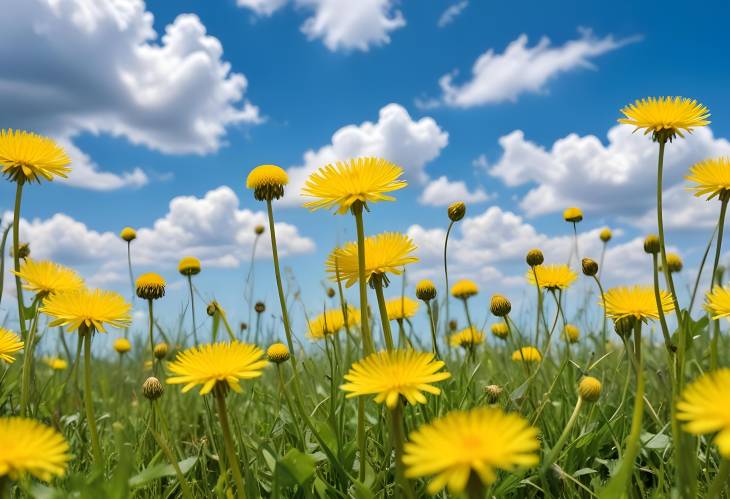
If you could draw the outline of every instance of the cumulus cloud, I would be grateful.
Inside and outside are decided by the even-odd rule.
[[[483,202],[489,199],[488,194],[480,187],[470,192],[465,181],[451,181],[445,176],[441,176],[436,179],[432,180],[427,184],[419,198],[420,204],[435,206],[445,206],[456,201],[462,201],[468,203],[476,203]]]
[[[468,5],[468,0],[463,0],[451,5],[442,13],[437,22],[437,26],[441,28],[446,26],[450,24],[465,10]]]
[[[282,7],[286,5],[287,0],[236,0],[236,4],[240,7],[244,7],[250,9],[256,14],[262,16],[270,16]]]
[[[107,191],[127,187],[140,187],[146,185],[149,181],[148,175],[138,166],[132,170],[118,174],[100,170],[98,165],[86,154],[66,138],[59,141],[71,159],[72,170],[66,180],[60,179],[58,180],[72,186],[101,191]]]

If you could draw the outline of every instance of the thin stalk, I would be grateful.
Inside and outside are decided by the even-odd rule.
[[[20,262],[19,249],[20,245],[19,236],[19,225],[21,204],[24,181],[19,179],[16,183],[16,191],[13,218],[13,253],[18,313],[18,318],[22,339],[27,341],[27,333],[25,319],[23,293],[20,276],[18,274],[20,271]]]
[[[578,397],[573,411],[563,431],[555,445],[551,450],[549,455],[544,459],[542,467],[543,472],[547,470],[555,461],[558,457],[564,445],[570,434],[575,423],[576,422],[582,406],[582,398]]]
[[[535,266],[532,266],[531,269],[533,273],[537,295],[537,304],[536,323],[535,338],[534,345],[537,347],[539,344],[540,320],[542,316],[544,322],[543,307],[543,298],[536,271]]]
[[[725,219],[729,196],[724,191],[721,195],[722,199],[718,225],[718,233],[715,256],[711,277],[711,284],[710,291],[714,290],[715,280],[715,276],[719,262],[721,253]],[[713,371],[717,368],[718,360],[719,326],[719,319],[714,319],[714,324],[710,348],[710,370]]]
[[[464,299],[462,299],[465,311],[465,313],[467,320],[468,327],[472,330],[473,330],[473,324],[471,319],[469,310],[467,300],[465,297]]]
[[[674,351],[665,316],[661,300],[659,285],[658,260],[656,253],[652,254],[653,268],[653,281],[655,298],[662,332],[666,349],[667,349],[670,359],[673,359],[674,355]],[[676,313],[680,313],[677,309]]]
[[[134,302],[136,296],[135,289],[135,284],[132,267],[131,258],[131,241],[127,241],[127,249],[128,269],[131,286],[132,292],[131,294],[132,298],[132,302]]]
[[[401,489],[403,496],[410,499],[414,497],[413,491],[409,482],[405,476],[405,473],[403,461],[405,436],[403,425],[403,411],[402,402],[399,400],[394,408],[389,411],[391,414],[391,434],[393,445],[395,451],[396,471],[396,480]]]
[[[149,332],[150,352],[152,356],[152,360],[153,370],[154,372],[156,365],[156,358],[154,354],[154,324],[153,303],[153,299],[148,299],[148,306]]]
[[[224,443],[227,455],[228,465],[236,483],[236,491],[238,499],[245,499],[246,496],[243,479],[240,470],[227,414],[225,396],[222,390],[217,386],[213,391],[217,404],[218,414],[224,439]]]
[[[372,280],[376,293],[384,338],[387,350],[391,352],[394,348],[394,345],[389,321],[383,291],[382,276],[374,276]]]
[[[172,465],[181,488],[181,492],[184,499],[193,499],[193,495],[185,478],[180,468],[176,457],[172,452],[165,440],[169,440],[169,436],[162,426],[164,438],[155,431],[152,424],[150,424],[149,430],[155,440]],[[152,414],[155,415],[157,410],[155,401],[151,401],[152,410]],[[158,417],[157,419],[161,420],[163,419]]]
[[[34,315],[29,332],[25,341],[21,389],[20,409],[22,416],[27,416],[29,412],[30,384],[31,373],[33,366],[32,364],[35,344],[39,311],[38,306],[41,296],[37,294],[31,307],[34,311]]]
[[[91,343],[94,330],[83,326],[79,330],[79,334],[83,335],[84,349],[84,398],[87,422],[87,425],[89,429],[93,455],[96,466],[102,469],[104,465],[93,406],[92,383],[91,360]]]
[[[192,281],[192,277],[189,273],[187,276],[189,286],[191,314],[192,317],[193,335],[196,347],[199,343],[197,335],[197,330],[195,314],[194,295]]]
[[[424,300],[425,307],[427,312],[431,332],[432,340],[432,351],[439,360],[441,357],[438,347],[437,337],[436,332],[436,327],[434,321],[433,315],[429,301]]]
[[[593,277],[599,289],[603,306],[602,336],[602,348],[606,348],[607,334],[606,326],[607,322],[606,313],[606,304],[604,291],[599,278],[596,274]]]
[[[699,287],[701,276],[708,256],[718,229],[717,224],[714,229],[710,239],[707,244],[702,258],[700,264],[695,280],[688,310],[688,314],[691,314],[696,297],[697,292]]]
[[[358,254],[359,280],[360,308],[361,318],[361,332],[364,356],[368,355],[374,351],[372,338],[368,323],[367,304],[367,285],[365,273],[365,244],[364,227],[362,214],[363,210],[363,204],[358,202],[353,205],[352,210],[355,217],[357,234]]]
[[[443,259],[445,278],[445,286],[446,284],[445,293],[445,334],[448,335],[449,333],[449,324],[450,320],[449,305],[449,297],[450,293],[449,284],[448,274],[447,259],[447,251],[449,235],[452,228],[454,224],[454,221],[450,221],[445,237]]]

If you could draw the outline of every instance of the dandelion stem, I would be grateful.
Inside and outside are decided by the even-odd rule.
[[[718,224],[718,232],[715,255],[711,277],[710,292],[714,289],[716,279],[715,275],[718,267],[721,254],[723,234],[724,230],[725,217],[729,198],[724,190],[721,196],[721,207]],[[710,370],[716,370],[718,362],[719,324],[719,319],[714,319],[712,337],[710,347]]]
[[[363,210],[363,204],[357,201],[352,207],[352,211],[354,215],[356,223],[358,250],[359,284],[361,322],[361,331],[363,346],[364,356],[368,355],[374,351],[372,338],[370,329],[368,324],[367,285],[365,273],[365,244],[364,227],[362,214]]]
[[[403,425],[403,409],[402,402],[399,400],[394,408],[390,410],[391,416],[391,434],[393,445],[395,451],[396,471],[396,480],[401,489],[403,496],[410,499],[414,497],[409,481],[405,477],[403,460],[405,436]]]
[[[378,275],[379,276],[373,276],[372,280],[376,293],[384,338],[387,350],[390,351],[394,349],[394,345],[389,321],[383,291],[382,276]]]
[[[20,410],[22,416],[27,416],[29,412],[30,384],[32,366],[35,343],[39,311],[38,310],[38,305],[41,298],[40,295],[36,295],[32,304],[31,308],[34,312],[33,320],[25,342],[21,388]]]
[[[424,301],[425,306],[427,313],[429,321],[432,339],[432,350],[436,357],[440,359],[441,357],[438,347],[436,328],[430,303],[429,301]]]
[[[699,286],[702,273],[708,256],[713,242],[717,233],[718,226],[716,225],[710,239],[709,239],[704,252],[702,260],[701,260],[695,281],[687,313],[691,314]]]
[[[449,331],[450,314],[449,313],[449,295],[450,295],[448,274],[447,259],[447,252],[449,235],[454,223],[453,219],[449,224],[445,237],[443,259],[445,278],[445,323],[445,334],[448,335]]]
[[[83,338],[84,346],[84,398],[87,422],[89,430],[92,446],[92,450],[95,463],[98,467],[103,468],[103,458],[95,418],[93,404],[91,361],[91,343],[94,330],[83,325],[77,330]]]
[[[655,299],[660,322],[660,324],[666,348],[672,360],[674,356],[674,350],[669,333],[663,306],[661,300],[659,285],[658,260],[656,252],[652,255],[653,263],[653,279]]]
[[[194,342],[197,347],[199,343],[197,335],[197,330],[195,314],[194,297],[193,287],[192,282],[192,277],[189,273],[187,276],[189,286],[190,296],[190,303],[192,319],[193,333]]]
[[[607,333],[606,326],[607,322],[606,313],[606,304],[604,291],[599,278],[596,274],[593,277],[599,289],[603,306],[602,334],[602,345],[604,349],[606,344],[607,338]]]
[[[558,457],[567,439],[568,438],[577,419],[582,406],[582,398],[578,397],[573,411],[568,421],[565,426],[563,431],[555,445],[543,462],[542,469],[544,473],[555,461]]]
[[[152,356],[153,370],[156,372],[154,368],[156,367],[156,359],[154,355],[154,324],[153,303],[153,299],[148,299],[149,338],[150,346],[150,351]]]
[[[218,413],[222,431],[227,455],[228,465],[236,483],[237,493],[237,497],[241,499],[246,497],[243,480],[239,466],[228,418],[226,406],[225,395],[220,387],[215,387],[213,391],[217,404]]]
[[[132,267],[131,258],[131,241],[127,241],[127,249],[128,269],[131,286],[132,291],[131,296],[133,302],[135,299],[135,285]]]
[[[723,489],[730,484],[730,459],[722,459],[718,472],[709,489],[708,488],[707,499],[720,499]]]
[[[19,249],[20,245],[19,232],[20,211],[24,181],[19,178],[16,183],[16,191],[13,218],[13,253],[15,276],[18,312],[18,318],[22,339],[27,341],[27,333],[25,319],[25,310],[21,280],[18,274],[20,271],[20,260]]]

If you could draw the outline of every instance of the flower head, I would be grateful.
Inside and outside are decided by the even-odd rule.
[[[204,395],[210,392],[217,383],[225,384],[235,392],[241,392],[239,380],[256,378],[262,375],[262,369],[267,365],[267,361],[262,358],[264,354],[262,349],[254,345],[234,341],[222,343],[206,344],[190,348],[178,354],[174,361],[168,364],[169,371],[177,376],[167,378],[167,384],[186,384],[182,389],[183,394],[196,386],[201,385],[200,394]]]
[[[528,251],[526,255],[526,262],[531,268],[538,265],[542,265],[544,262],[544,256],[541,250],[537,248],[535,248]]]
[[[402,168],[384,159],[373,157],[363,157],[327,165],[310,175],[302,190],[302,195],[318,199],[307,202],[303,205],[313,210],[322,208],[329,209],[336,209],[337,214],[345,214],[357,202],[364,204],[385,201],[394,201],[393,197],[385,194],[405,187],[407,182],[399,179],[403,172]]]
[[[49,327],[67,326],[67,332],[73,332],[83,325],[87,328],[92,328],[100,332],[106,332],[106,327],[122,328],[127,327],[131,324],[130,305],[122,296],[115,292],[95,289],[81,289],[79,290],[49,295],[43,302],[39,310],[55,319],[49,323]]]
[[[417,247],[411,238],[401,233],[391,232],[368,237],[365,240],[365,280],[369,281],[374,275],[390,273],[397,275],[402,274],[404,265],[419,261],[413,254]],[[346,286],[350,287],[359,280],[358,247],[357,242],[349,242],[343,246],[335,249],[330,253],[326,263],[326,267],[331,279],[336,281],[339,274],[339,279],[346,281]]]
[[[660,319],[653,287],[636,285],[632,287],[619,287],[609,289],[605,294],[605,312],[607,317],[615,320],[627,317],[633,317],[637,320],[645,321],[651,319],[655,320]],[[663,312],[666,314],[675,309],[670,292],[665,291],[660,291],[660,296]],[[599,301],[603,305],[603,299]]]
[[[505,413],[499,408],[481,407],[467,411],[455,411],[422,426],[410,434],[410,441],[405,444],[403,462],[406,467],[406,476],[412,478],[424,476],[434,476],[427,486],[428,493],[434,495],[447,486],[451,493],[458,494],[464,490],[471,474],[476,474],[484,485],[492,484],[497,478],[497,470],[511,471],[523,467],[535,466],[539,461],[538,451],[540,447],[537,429],[530,426],[527,420],[515,413]]]
[[[651,133],[653,138],[657,140],[671,140],[677,135],[684,137],[682,130],[691,133],[694,127],[706,126],[710,123],[709,119],[710,113],[706,107],[694,100],[677,96],[673,98],[669,97],[649,98],[638,100],[621,109],[624,118],[618,119],[619,123],[631,125],[637,130],[644,129],[645,135]]]
[[[437,290],[435,284],[431,280],[427,279],[423,279],[417,283],[415,292],[417,297],[422,300],[427,302],[435,298],[437,294]]]
[[[563,215],[564,220],[568,222],[575,223],[582,221],[583,217],[583,213],[579,208],[575,207],[571,207],[564,210]]]
[[[129,243],[135,239],[136,239],[137,235],[135,230],[131,227],[124,227],[120,232],[119,237],[123,240]]]
[[[580,329],[576,326],[572,324],[566,324],[564,328],[565,338],[569,343],[574,343],[578,342],[580,335]]]
[[[160,298],[164,296],[166,283],[165,279],[157,273],[150,272],[141,275],[137,278],[135,283],[137,296],[143,299],[152,300]]]
[[[144,382],[142,386],[142,392],[144,397],[151,401],[159,399],[164,393],[164,385],[160,382],[158,378],[154,377],[148,377]]]
[[[685,388],[677,405],[677,419],[687,422],[683,430],[693,434],[717,433],[714,440],[722,457],[730,460],[730,368],[724,368],[703,375]]]
[[[68,166],[71,162],[64,150],[51,139],[32,133],[18,130],[4,129],[0,131],[0,167],[4,175],[12,181],[17,182],[35,181],[40,183],[41,179],[52,181],[55,176],[66,177],[71,170]]]
[[[447,210],[448,218],[453,222],[457,222],[461,220],[465,216],[466,212],[466,206],[464,202],[458,201],[449,205]]]
[[[196,258],[191,256],[186,256],[179,261],[178,268],[179,273],[184,276],[188,276],[197,275],[201,270],[201,265],[200,261]]]
[[[730,289],[722,286],[715,286],[712,290],[706,294],[705,304],[705,308],[711,315],[714,320],[722,318],[730,318]]]
[[[602,389],[602,384],[597,378],[590,376],[584,376],[581,380],[578,387],[578,392],[581,399],[585,402],[596,402],[600,396]]]
[[[286,361],[290,358],[290,353],[288,348],[285,344],[281,343],[274,343],[268,347],[267,352],[267,356],[270,361],[279,364]]]
[[[168,354],[169,348],[168,344],[164,342],[160,342],[154,346],[153,350],[153,354],[156,359],[161,360],[165,358]]]
[[[15,361],[13,354],[19,351],[23,348],[24,344],[20,337],[11,331],[4,328],[0,327],[0,360],[1,360],[9,364]]]
[[[325,338],[326,336],[338,333],[341,329],[345,327],[345,318],[341,308],[333,308],[335,309],[326,310],[317,316],[308,321],[308,337],[313,340],[320,340]],[[347,326],[350,327],[357,325],[359,322],[359,311],[352,306],[348,306],[347,313]]]
[[[599,234],[599,237],[602,242],[607,243],[611,240],[612,236],[612,231],[608,228],[603,228]]]
[[[667,262],[667,266],[668,270],[672,273],[680,272],[683,267],[683,262],[681,258],[678,254],[674,253],[666,253]]]
[[[19,272],[12,272],[19,276],[24,283],[22,287],[36,294],[45,295],[53,293],[77,290],[84,286],[83,280],[75,271],[71,269],[51,261],[38,261],[28,259],[21,264]]]
[[[491,330],[492,334],[496,337],[503,340],[507,338],[509,334],[509,329],[505,322],[498,322],[491,325]]]
[[[389,320],[401,320],[414,317],[420,305],[419,302],[408,297],[404,296],[402,297],[397,297],[386,301],[386,305],[387,315]]]
[[[702,160],[690,167],[689,175],[684,178],[689,181],[694,182],[695,185],[689,186],[687,190],[694,191],[694,195],[698,197],[705,196],[710,200],[716,197],[726,201],[730,195],[730,158],[726,157],[720,157]]]
[[[491,313],[497,317],[504,317],[508,315],[511,310],[511,303],[508,298],[500,294],[495,294],[491,296],[490,305],[490,309]]]
[[[577,277],[576,273],[571,270],[566,264],[554,264],[552,265],[543,265],[537,266],[527,272],[526,277],[529,283],[533,285],[536,284],[535,279],[535,273],[537,277],[537,283],[542,288],[552,290],[567,289]]]
[[[277,199],[281,198],[284,194],[284,188],[288,183],[288,173],[277,165],[266,164],[255,167],[249,174],[246,181],[246,188],[254,190],[254,196],[258,201]]]
[[[452,296],[456,298],[465,300],[469,298],[478,294],[479,289],[476,283],[468,279],[463,279],[458,281],[452,286],[451,291]]]
[[[16,480],[25,475],[29,474],[41,480],[50,481],[54,476],[64,476],[70,456],[69,446],[64,437],[54,429],[44,425],[35,420],[17,417],[1,417],[0,422],[0,447],[2,451],[0,455],[0,477],[9,476],[12,480]]]
[[[48,357],[43,359],[44,363],[54,371],[61,371],[67,369],[68,365],[67,361],[59,357]]]
[[[348,393],[347,398],[364,395],[374,394],[376,403],[385,403],[388,408],[394,408],[402,395],[410,404],[427,403],[423,392],[439,395],[441,390],[431,384],[451,377],[448,372],[439,371],[445,365],[443,361],[434,360],[434,354],[409,349],[388,351],[374,353],[353,364],[350,370],[344,377],[347,383],[339,387]]]
[[[455,346],[459,346],[463,348],[470,348],[484,342],[485,336],[483,332],[472,326],[471,328],[466,328],[456,333],[452,334],[449,338],[450,345]]]
[[[122,337],[115,339],[113,347],[116,352],[120,354],[124,354],[128,353],[131,349],[131,343],[127,338]]]
[[[520,349],[512,353],[512,360],[518,362],[539,362],[543,359],[538,349],[532,346],[527,346]]]

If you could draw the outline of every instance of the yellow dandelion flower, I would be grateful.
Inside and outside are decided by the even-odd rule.
[[[326,310],[312,319],[308,321],[308,337],[313,340],[319,340],[323,339],[328,335],[335,334],[345,327],[345,319],[341,308]],[[360,317],[359,310],[351,306],[348,306],[347,313],[347,325],[350,327],[357,325]]]
[[[252,170],[247,177],[246,184],[246,188],[254,190],[254,196],[258,201],[277,199],[281,198],[284,194],[284,188],[288,183],[288,174],[280,166],[269,164],[266,164],[258,166]]]
[[[188,276],[197,275],[201,270],[201,265],[200,261],[196,258],[191,256],[186,256],[179,261],[178,268],[179,273],[184,276]]]
[[[368,237],[365,240],[365,278],[368,282],[373,275],[391,273],[397,275],[402,274],[404,265],[419,261],[413,254],[417,247],[411,238],[401,233],[391,232]],[[341,281],[345,281],[348,288],[353,285],[359,280],[358,247],[357,242],[349,242],[343,246],[335,249],[330,254],[326,263],[326,268],[332,280],[336,281],[338,273]]]
[[[42,178],[51,182],[55,176],[66,177],[71,170],[68,166],[71,162],[64,150],[51,139],[32,133],[18,130],[4,129],[0,131],[0,166],[4,175],[12,181],[17,182],[35,181],[40,182]]]
[[[434,360],[434,354],[430,352],[420,352],[410,349],[376,352],[353,364],[350,370],[344,377],[348,383],[341,385],[342,390],[348,392],[346,398],[373,394],[377,403],[384,403],[391,409],[395,407],[401,395],[412,405],[419,403],[427,403],[423,391],[438,396],[442,390],[431,384],[451,377],[449,372],[440,371],[445,365],[443,361]]]
[[[683,267],[683,262],[681,258],[678,254],[674,253],[666,253],[667,262],[667,266],[670,272],[673,273],[680,272]]]
[[[44,481],[50,481],[53,477],[65,475],[68,462],[71,458],[67,441],[59,432],[34,420],[18,417],[2,417],[0,421],[0,469],[0,477],[7,476],[12,480],[16,480],[28,474]]]
[[[54,371],[61,371],[67,369],[68,365],[67,361],[58,357],[49,357],[44,359],[44,363]]]
[[[541,354],[538,349],[532,346],[527,346],[519,349],[512,354],[512,360],[519,362],[540,362],[542,358]]]
[[[18,335],[7,329],[0,327],[0,360],[1,360],[9,364],[14,362],[15,358],[11,355],[23,349],[24,343]]]
[[[722,286],[715,286],[712,291],[707,293],[706,296],[705,309],[712,314],[712,319],[730,318],[730,289]]]
[[[372,157],[363,157],[327,165],[310,175],[302,190],[302,195],[318,199],[307,202],[303,205],[313,211],[321,208],[330,209],[336,208],[337,214],[345,214],[357,201],[364,204],[385,201],[394,201],[393,197],[385,194],[405,187],[407,182],[399,179],[403,172],[402,168],[384,159]]]
[[[515,413],[506,413],[499,408],[491,407],[481,407],[467,411],[454,411],[419,428],[409,435],[409,440],[404,447],[403,463],[406,467],[406,476],[410,478],[433,476],[427,487],[428,494],[435,495],[446,486],[453,495],[463,492],[472,473],[476,474],[484,485],[489,485],[497,479],[497,470],[513,471],[520,468],[534,466],[539,462],[538,451],[540,447],[537,429],[531,426],[525,418]]]
[[[92,328],[100,332],[106,332],[106,327],[123,328],[127,327],[131,324],[130,305],[122,296],[115,292],[96,289],[81,289],[79,290],[53,294],[44,299],[40,311],[54,318],[49,327],[66,326],[68,332],[73,332],[83,325],[87,328]]]
[[[575,207],[571,207],[566,209],[565,209],[563,213],[563,217],[565,221],[573,223],[577,223],[583,220],[583,213],[579,208]]]
[[[677,419],[686,422],[684,430],[695,435],[717,433],[714,440],[722,457],[730,460],[730,368],[724,368],[703,375],[685,388],[677,405]]]
[[[566,324],[564,330],[565,335],[565,339],[570,343],[574,343],[578,342],[580,335],[580,329],[576,326],[572,324]]]
[[[278,342],[280,343],[275,343],[269,346],[266,353],[269,361],[279,364],[286,361],[290,358],[290,353],[288,348],[285,344]]]
[[[417,298],[424,301],[429,301],[435,298],[437,294],[437,290],[435,284],[431,280],[427,279],[423,279],[417,283],[415,291]]]
[[[39,261],[28,259],[21,264],[19,272],[11,271],[15,274],[19,276],[24,283],[22,287],[36,294],[44,295],[53,293],[77,290],[84,286],[84,281],[75,271],[71,269],[51,261]]]
[[[420,305],[419,302],[408,297],[405,296],[401,297],[397,297],[386,301],[386,305],[387,315],[389,320],[401,320],[414,317],[418,310]]]
[[[537,282],[541,288],[552,290],[566,289],[577,279],[577,274],[570,269],[566,264],[555,264],[551,265],[544,265],[536,266],[525,274],[529,284],[535,285],[535,273],[537,276]]]
[[[703,160],[690,167],[689,174],[685,179],[696,184],[688,187],[688,190],[693,191],[696,197],[707,196],[707,201],[717,197],[722,200],[727,200],[730,195],[730,158],[726,157],[720,157]]]
[[[509,334],[509,330],[507,326],[504,322],[500,322],[492,324],[491,329],[492,334],[496,337],[500,339],[506,339]]]
[[[263,359],[264,351],[255,345],[234,341],[230,342],[209,344],[193,347],[178,354],[173,362],[168,364],[168,370],[175,375],[167,379],[167,384],[186,384],[181,390],[184,394],[196,386],[201,385],[200,394],[204,395],[210,392],[218,382],[237,392],[241,392],[240,380],[256,378],[262,375],[262,369],[268,364],[267,360]]]
[[[676,135],[683,137],[682,130],[691,133],[694,127],[708,126],[710,114],[706,107],[695,100],[676,96],[678,97],[661,97],[657,98],[651,97],[639,100],[622,108],[620,112],[625,116],[617,122],[634,126],[636,130],[645,129],[645,134],[652,133],[653,137],[663,140],[672,138]]]
[[[484,342],[485,336],[483,332],[472,326],[471,328],[468,327],[449,336],[449,343],[453,346],[459,346],[465,348],[473,347]]]
[[[119,235],[120,238],[129,243],[137,237],[136,230],[131,227],[124,227],[121,231]]]
[[[607,317],[614,320],[618,320],[627,317],[633,317],[638,320],[645,321],[651,319],[656,321],[659,317],[654,290],[651,286],[636,285],[632,287],[622,287],[612,288],[607,291],[604,296],[605,300],[605,310]],[[660,298],[662,305],[665,315],[674,310],[674,304],[670,293],[666,291],[660,291]],[[603,305],[603,299],[598,302]]]
[[[128,353],[131,349],[132,346],[130,341],[127,338],[121,337],[115,340],[113,344],[113,348],[117,353],[122,354]]]
[[[465,300],[469,298],[478,294],[479,289],[476,283],[468,279],[463,279],[458,281],[452,286],[451,291],[452,296],[456,298]]]
[[[599,236],[601,241],[605,243],[609,242],[612,238],[612,232],[609,228],[605,228],[600,231]]]
[[[165,293],[166,280],[158,274],[153,272],[150,272],[140,275],[137,279],[135,284],[137,296],[143,299],[154,300],[162,297]]]

